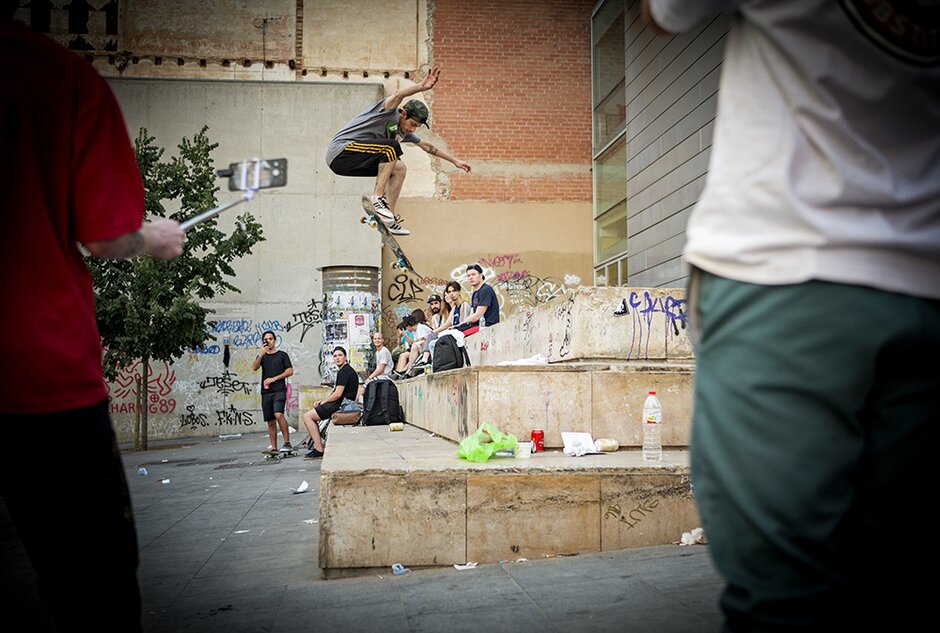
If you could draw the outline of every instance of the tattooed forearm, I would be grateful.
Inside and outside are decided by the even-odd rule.
[[[144,250],[145,241],[141,231],[137,231],[123,236],[114,241],[114,249],[111,254],[110,258],[115,259],[128,259],[142,254]]]
[[[85,244],[86,248],[96,257],[104,259],[122,260],[131,258],[139,255],[143,253],[145,248],[145,238],[141,230],[123,235],[113,240],[97,242],[90,242]]]
[[[434,146],[430,144],[428,144],[427,149],[427,153],[431,154],[429,155],[437,156],[439,153],[438,149]]]

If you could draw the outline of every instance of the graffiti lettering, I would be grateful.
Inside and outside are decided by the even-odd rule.
[[[291,331],[294,327],[302,326],[300,342],[303,342],[304,337],[309,330],[315,325],[322,322],[323,317],[320,303],[320,307],[315,299],[311,299],[306,310],[292,315],[292,321],[285,326],[285,331]]]
[[[619,504],[607,507],[605,514],[605,519],[614,518],[618,521],[627,525],[627,529],[631,529],[637,525],[655,509],[659,504],[659,499],[647,499],[639,502],[635,507],[624,514],[622,508]]]
[[[240,392],[246,394],[250,393],[252,387],[251,383],[241,381],[233,378],[234,374],[230,373],[226,369],[221,376],[208,376],[198,384],[202,390],[210,387],[214,387],[218,393],[228,395],[236,392]]]
[[[422,294],[426,291],[406,274],[403,273],[396,276],[393,282],[388,287],[388,296],[390,300],[400,303],[406,303],[418,300],[418,295]]]
[[[482,266],[493,267],[491,268],[504,267],[511,269],[513,264],[523,263],[522,258],[516,253],[512,253],[510,254],[504,254],[495,256],[491,258],[480,258],[479,262]]]
[[[180,415],[180,423],[179,428],[183,429],[187,427],[191,430],[201,427],[207,427],[209,424],[206,414],[200,413],[198,414],[194,412],[195,407],[191,405],[187,407],[187,413]]]
[[[236,410],[232,404],[228,409],[215,411],[218,421],[218,426],[227,425],[231,426],[238,425],[253,425],[254,421],[250,411],[244,411]]]

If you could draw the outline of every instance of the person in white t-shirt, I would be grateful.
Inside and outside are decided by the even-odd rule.
[[[713,0],[643,0],[646,22],[657,32],[691,34],[662,50],[682,50],[721,11],[733,11],[718,95],[718,110],[706,186],[690,216],[684,256],[692,268],[689,297],[697,363],[691,447],[692,482],[712,556],[728,584],[720,600],[729,631],[908,630],[930,620],[932,585],[914,580],[936,564],[936,553],[916,538],[929,530],[924,513],[933,493],[933,457],[940,420],[940,85],[940,3],[935,0],[793,0],[788,2]]]
[[[384,337],[381,332],[374,332],[372,339],[376,351],[375,356],[376,368],[366,379],[366,383],[376,379],[389,379],[393,370],[392,354],[384,345]]]

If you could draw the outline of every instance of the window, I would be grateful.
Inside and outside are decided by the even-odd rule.
[[[625,42],[624,9],[622,0],[610,0],[602,5],[592,17],[594,137],[595,151],[599,150],[624,129],[626,119],[625,100]]]
[[[593,171],[594,177],[595,265],[625,256],[627,247],[627,195],[625,125],[626,120],[625,97],[625,28],[623,0],[609,0],[599,5],[592,16],[592,66],[594,149]],[[616,262],[610,270],[598,269],[596,278],[597,284],[618,285],[621,274]]]

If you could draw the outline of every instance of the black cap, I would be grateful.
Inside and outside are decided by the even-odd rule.
[[[441,297],[437,294],[433,294],[428,297],[427,302],[430,303],[435,301],[440,302],[442,301]]]

